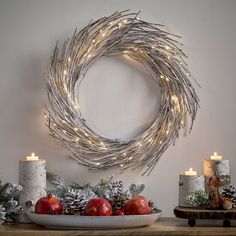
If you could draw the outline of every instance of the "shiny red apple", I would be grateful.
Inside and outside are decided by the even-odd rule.
[[[56,198],[52,197],[52,195],[50,194],[45,197],[41,197],[36,203],[35,208],[35,213],[40,214],[61,214],[63,209],[63,207],[60,201]]]
[[[85,207],[84,211],[84,215],[89,216],[111,216],[112,214],[112,207],[109,201],[103,198],[94,198],[90,200],[89,200]]]
[[[124,206],[124,211],[125,215],[144,215],[149,214],[151,213],[151,209],[149,205],[149,201],[143,196],[137,196],[133,198],[129,200],[128,200]]]

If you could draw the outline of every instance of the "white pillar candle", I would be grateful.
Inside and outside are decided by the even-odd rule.
[[[186,203],[186,200],[185,200],[188,193],[193,192],[197,190],[200,190],[205,191],[204,176],[202,175],[197,176],[197,172],[192,170],[192,168],[191,167],[189,171],[185,171],[185,174],[183,175],[179,175],[179,201],[178,205],[182,207],[191,207],[190,205]]]
[[[46,195],[46,161],[42,159],[40,159],[32,153],[32,155],[25,158],[27,159],[23,160],[19,160],[19,184],[23,186],[23,189],[19,197],[19,204],[24,207],[27,201],[32,201],[34,205],[35,204],[39,198]],[[23,212],[20,217],[20,222],[25,223],[31,222],[30,221],[27,216]]]
[[[219,177],[220,181],[221,187],[223,187],[229,184],[230,184],[230,169],[229,160],[225,160],[222,156],[219,156],[215,151],[214,155],[209,158],[204,160],[204,171],[206,186],[206,191],[208,191],[208,181],[211,176],[214,176]]]

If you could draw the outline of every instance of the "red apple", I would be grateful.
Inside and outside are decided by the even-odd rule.
[[[89,216],[111,216],[112,214],[112,207],[110,203],[110,202],[103,198],[94,198],[90,200],[89,200],[85,207],[84,211],[84,215]]]
[[[149,205],[149,201],[143,196],[137,196],[133,198],[129,200],[128,200],[124,206],[124,211],[125,215],[144,215],[149,214],[151,213],[151,209]]]
[[[112,215],[115,216],[121,216],[125,215],[123,211],[121,210],[118,210],[114,211]]]
[[[50,194],[45,197],[41,197],[36,203],[35,208],[35,213],[40,214],[61,214],[62,212],[63,207],[60,201],[60,200],[57,199],[51,196],[53,195]]]

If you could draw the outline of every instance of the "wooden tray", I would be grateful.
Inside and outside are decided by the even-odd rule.
[[[209,220],[214,219],[223,220],[223,226],[228,227],[231,225],[230,219],[231,220],[236,220],[236,210],[235,208],[230,210],[217,210],[201,209],[189,208],[181,207],[177,207],[174,209],[174,213],[176,217],[181,218],[188,219],[188,223],[190,226],[194,226],[196,223],[196,219],[207,219]]]

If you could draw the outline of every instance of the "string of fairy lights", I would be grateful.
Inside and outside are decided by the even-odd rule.
[[[181,44],[176,40],[177,36],[164,31],[159,24],[149,23],[140,19],[137,13],[130,13],[126,11],[112,13],[109,17],[103,17],[89,24],[78,32],[76,31],[70,40],[66,41],[61,51],[56,46],[52,57],[46,82],[48,101],[47,111],[45,115],[50,135],[65,145],[70,151],[70,156],[80,164],[87,167],[91,170],[96,169],[105,169],[117,167],[122,171],[129,169],[141,168],[146,167],[143,174],[151,172],[164,152],[175,140],[178,136],[180,129],[188,127],[188,121],[190,121],[190,131],[196,117],[199,101],[190,79],[191,75],[184,60],[185,55],[181,48]],[[128,141],[123,141],[108,138],[94,132],[86,123],[81,114],[78,95],[75,89],[76,85],[81,83],[90,67],[101,57],[119,56],[123,55],[125,60],[132,59],[142,63],[149,71],[152,77],[161,90],[161,103],[158,116],[148,129],[141,134]]]

